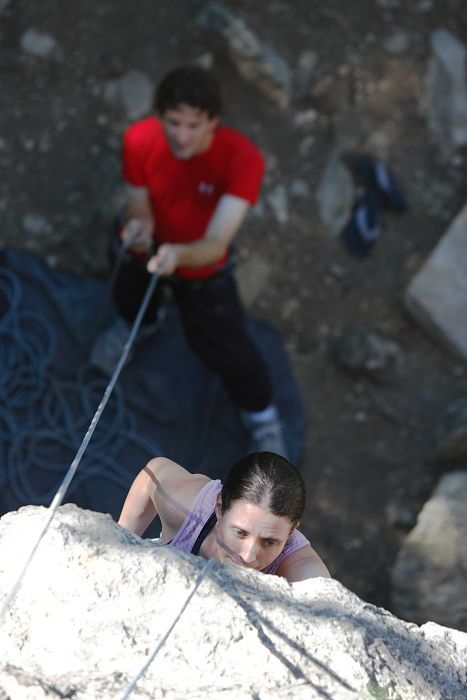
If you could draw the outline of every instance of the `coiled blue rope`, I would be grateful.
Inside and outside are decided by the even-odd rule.
[[[32,320],[50,332],[51,326],[41,317],[28,314],[22,317],[19,310],[20,290],[9,272],[3,279],[0,288],[7,300],[7,305],[0,303],[0,309],[7,308],[0,322],[0,327],[8,339],[0,348],[3,358],[0,365],[10,370],[6,381],[2,382],[0,398],[3,406],[12,404],[19,415],[9,415],[4,408],[1,418],[7,428],[11,443],[8,447],[8,470],[9,484],[20,497],[26,494],[28,503],[49,500],[50,494],[54,493],[45,522],[16,580],[2,602],[0,613],[2,619],[19,589],[25,573],[59,506],[63,501],[92,438],[104,409],[111,399],[119,395],[116,383],[130,351],[150,299],[157,283],[157,275],[152,275],[138,312],[116,367],[106,387],[101,401],[92,418],[84,438],[80,442],[74,427],[81,426],[81,416],[74,423],[72,410],[67,407],[60,415],[56,407],[65,405],[63,393],[55,392],[55,405],[43,411],[44,415],[53,417],[53,430],[48,425],[45,429],[40,425],[41,399],[44,394],[49,398],[57,386],[56,377],[52,380],[47,371],[48,358],[53,357],[53,332],[34,336],[34,342],[30,343],[20,331],[26,318],[30,325]],[[87,470],[83,467],[74,483],[75,487],[91,476],[99,475],[120,483],[123,477],[126,486],[127,476],[114,462],[115,452],[121,444],[122,432],[106,431],[105,440],[98,444],[98,451],[93,455],[88,452]],[[45,493],[37,493],[30,481],[30,464],[27,459],[31,444],[34,448],[33,453],[45,456],[36,466],[48,473],[63,472],[63,460],[58,468],[51,458],[58,445],[64,444],[72,449],[79,444],[76,454],[57,489],[57,481],[52,477],[52,487]],[[76,394],[81,398],[86,385],[81,382]],[[117,402],[117,416],[124,416],[125,412]],[[24,378],[17,388],[15,381],[16,374]],[[21,450],[23,439],[28,446],[26,453]],[[152,446],[151,453],[158,453],[157,449]],[[15,393],[19,387],[20,401]],[[57,427],[57,421],[62,427],[61,432]]]
[[[21,309],[22,292],[20,280],[8,269],[0,268],[0,313],[0,345],[0,487],[9,486],[14,497],[22,504],[48,504],[56,490],[60,477],[82,441],[83,434],[105,389],[107,381],[86,364],[79,368],[73,381],[60,378],[52,368],[57,346],[56,332],[50,320],[41,314]],[[69,495],[73,494],[86,479],[97,475],[123,488],[128,487],[128,471],[119,463],[118,455],[122,447],[132,442],[150,455],[157,454],[157,447],[138,434],[135,419],[125,404],[122,391],[116,386],[109,401],[106,412],[82,463],[79,478],[70,486]],[[37,483],[47,483],[47,488],[38,488]]]

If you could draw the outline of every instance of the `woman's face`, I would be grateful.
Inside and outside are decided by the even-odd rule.
[[[219,501],[216,508],[217,521],[216,540],[219,562],[231,562],[258,570],[264,569],[280,554],[294,526],[292,522],[286,517],[274,515],[267,509],[242,500],[233,502],[229,509],[222,514]]]

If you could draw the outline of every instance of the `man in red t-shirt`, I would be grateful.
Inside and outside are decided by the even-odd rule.
[[[264,159],[255,145],[241,133],[220,124],[221,98],[218,84],[210,73],[197,66],[180,67],[167,74],[158,87],[155,104],[161,118],[149,117],[131,125],[123,137],[123,177],[127,185],[127,204],[124,223],[119,235],[130,251],[119,271],[114,290],[114,297],[119,313],[126,323],[121,339],[125,343],[129,325],[135,318],[151,274],[157,272],[162,279],[143,319],[143,326],[153,323],[157,315],[160,289],[164,281],[171,285],[189,344],[209,368],[220,374],[252,437],[252,448],[258,451],[267,450],[287,456],[277,410],[273,402],[269,376],[262,356],[246,330],[244,317],[229,263],[229,248],[249,209],[257,201],[264,169]],[[93,353],[99,365],[99,351]]]

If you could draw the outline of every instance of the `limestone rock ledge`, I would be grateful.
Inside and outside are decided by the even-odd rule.
[[[429,623],[421,627],[400,621],[384,610],[365,603],[337,582],[321,579],[291,587],[285,580],[232,566],[214,565],[162,649],[133,692],[135,699],[167,698],[304,699],[343,699],[460,700],[467,697],[467,634]],[[70,698],[74,700],[119,699],[128,680],[133,677],[160,634],[171,621],[204,563],[200,558],[184,555],[137,537],[118,527],[109,516],[67,505],[60,508],[27,573],[18,595],[0,627],[0,700]],[[46,516],[46,509],[29,505],[0,519],[0,595],[5,596]]]

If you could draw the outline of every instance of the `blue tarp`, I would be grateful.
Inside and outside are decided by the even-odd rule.
[[[0,514],[27,504],[48,504],[74,457],[102,398],[108,378],[87,363],[89,347],[102,324],[111,322],[115,312],[109,301],[106,281],[50,269],[45,263],[29,253],[12,249],[0,251]],[[190,470],[222,479],[231,464],[248,451],[248,441],[237,412],[218,377],[212,374],[191,351],[186,342],[175,305],[169,304],[166,320],[154,335],[137,344],[129,364],[124,369],[64,500],[118,517],[126,493],[134,477],[150,457],[161,455],[170,457]],[[276,402],[283,422],[292,461],[299,463],[304,433],[303,406],[279,336],[270,325],[249,319],[250,330],[263,352],[272,376]]]

